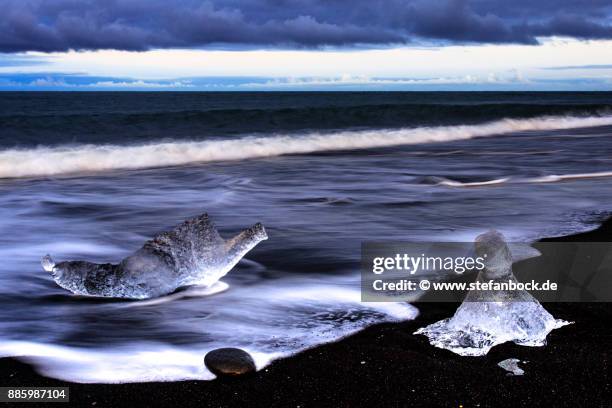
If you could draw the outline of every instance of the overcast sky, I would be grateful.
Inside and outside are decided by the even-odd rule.
[[[192,90],[612,90],[612,3],[608,0],[418,0],[242,0],[207,1],[193,0],[3,0],[0,18],[0,89],[79,90],[115,89]]]

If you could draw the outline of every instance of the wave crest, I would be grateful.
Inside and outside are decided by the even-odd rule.
[[[11,149],[0,151],[0,178],[36,177],[75,173],[96,172],[123,169],[136,169],[182,165],[193,163],[239,160],[294,154],[305,154],[317,152],[374,148],[460,140],[525,131],[565,129],[612,125],[612,116],[548,116],[528,119],[505,119],[477,125],[426,127],[383,130],[346,131],[334,133],[312,133],[299,136],[285,135],[202,141],[175,141],[126,146],[122,145],[81,145],[75,146],[41,147],[30,149]]]

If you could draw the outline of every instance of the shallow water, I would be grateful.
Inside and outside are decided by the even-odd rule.
[[[493,227],[512,240],[526,240],[590,229],[612,209],[612,119],[607,114],[612,98],[608,95],[548,95],[533,103],[512,95],[456,96],[439,111],[458,110],[452,121],[434,120],[437,99],[429,94],[371,97],[367,102],[378,107],[377,116],[363,118],[353,112],[365,103],[364,95],[282,96],[217,96],[215,108],[197,101],[197,95],[146,96],[134,105],[151,124],[114,116],[122,97],[114,95],[87,102],[59,105],[52,95],[32,109],[4,108],[0,123],[12,136],[2,142],[0,193],[0,355],[34,355],[32,362],[46,375],[84,382],[164,380],[213,377],[201,364],[205,352],[216,347],[241,347],[253,353],[260,368],[274,358],[342,337],[375,322],[414,318],[416,310],[405,303],[360,304],[359,271],[360,243],[365,240],[415,240],[466,241]],[[50,252],[57,261],[75,259],[112,263],[129,254],[155,234],[206,211],[226,238],[259,221],[265,225],[270,239],[259,244],[224,280],[230,288],[213,296],[189,296],[149,305],[75,297],[58,287],[40,266],[40,257]],[[288,142],[301,142],[317,133],[312,150],[253,155],[232,160],[182,160],[180,166],[148,168],[156,158],[166,158],[167,150],[137,151],[133,157],[121,149],[164,144],[179,158],[194,152],[193,144],[232,141],[232,149],[286,148]],[[221,127],[214,136],[214,126],[197,121],[193,128],[206,130],[186,136],[177,130],[181,119],[156,118],[153,112],[180,111],[182,102],[189,111],[201,109],[206,119],[219,109],[243,126],[255,104],[272,124],[254,136]],[[111,157],[148,161],[142,168],[127,170],[120,166],[90,169],[86,166],[104,158],[82,154],[100,148],[100,142],[112,145]],[[342,120],[361,128],[328,129],[306,118],[313,109],[343,111]],[[465,129],[456,127],[468,106],[486,104],[506,107],[480,118],[471,110],[465,121],[482,132],[475,138],[465,136]],[[429,106],[428,120],[400,119],[408,104]],[[435,144],[413,138],[426,127],[446,136]],[[565,118],[563,129],[555,130],[547,118],[525,114],[531,106],[535,112]],[[105,125],[90,134],[70,121],[105,120]],[[506,112],[530,125],[496,127],[484,123],[503,121]],[[48,173],[76,155],[86,167],[72,167],[69,172]],[[283,128],[285,108],[301,119],[290,129]],[[340,132],[344,145],[327,148]],[[46,163],[48,149],[64,152]],[[394,131],[403,137],[398,143],[386,143]],[[15,161],[15,148],[26,155]],[[355,146],[366,134],[368,144]],[[163,136],[164,123],[173,132]],[[266,143],[252,141],[254,137],[265,138]],[[69,140],[58,136],[64,128]]]

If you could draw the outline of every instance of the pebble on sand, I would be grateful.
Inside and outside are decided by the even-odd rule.
[[[252,357],[245,351],[237,348],[220,348],[211,351],[204,356],[204,365],[214,374],[219,377],[229,377],[242,375],[256,372],[255,362]]]

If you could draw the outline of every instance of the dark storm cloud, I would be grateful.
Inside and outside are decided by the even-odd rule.
[[[0,52],[88,50],[102,49],[141,50],[176,47],[183,48],[214,47],[231,49],[261,47],[383,46],[428,41],[440,43],[513,43],[536,44],[538,36],[567,36],[583,39],[612,39],[612,7],[609,1],[551,0],[399,0],[376,1],[366,0],[219,0],[207,1],[185,0],[2,0],[0,14]]]

